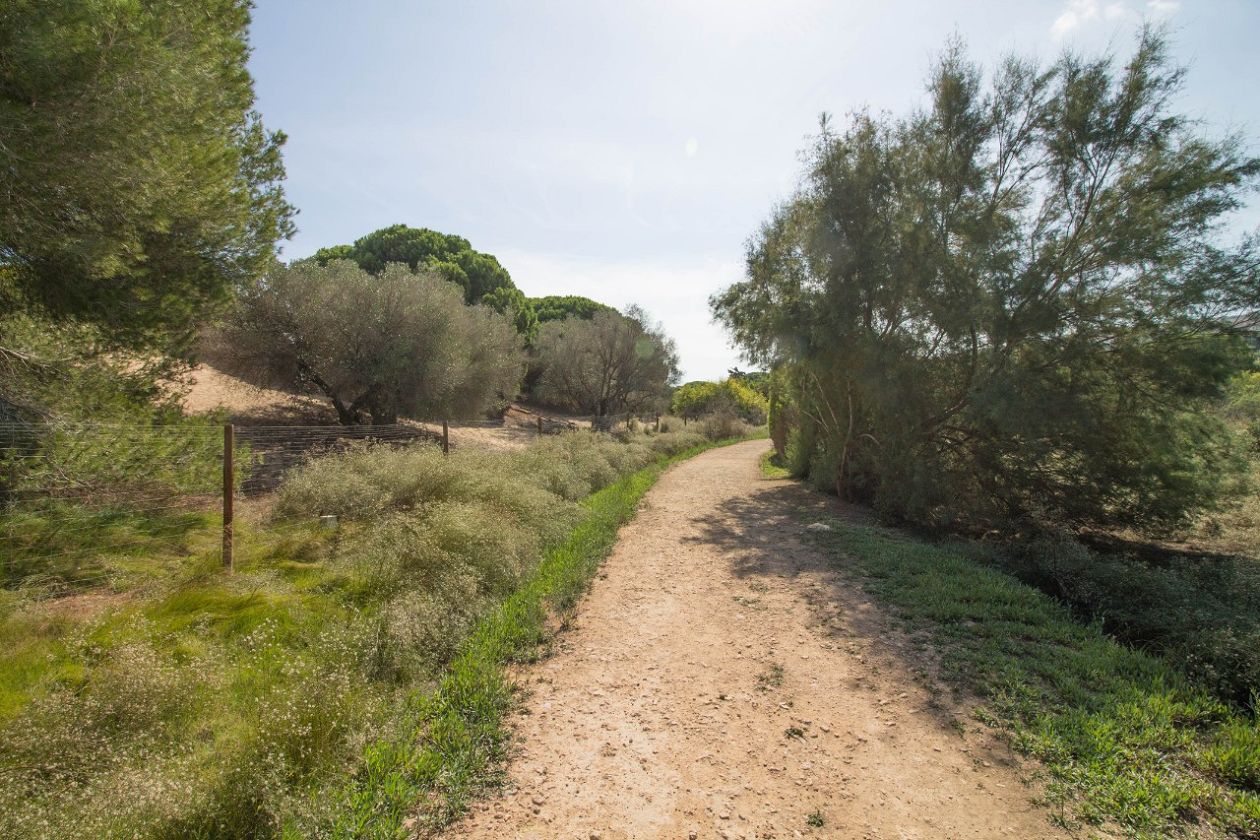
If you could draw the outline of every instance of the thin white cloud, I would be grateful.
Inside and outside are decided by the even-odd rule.
[[[1098,21],[1111,22],[1126,20],[1136,21],[1145,18],[1155,20],[1165,19],[1176,13],[1180,6],[1179,0],[1147,0],[1144,9],[1135,8],[1127,2],[1119,2],[1101,3],[1097,0],[1068,0],[1067,5],[1051,25],[1051,34],[1054,39],[1061,40],[1073,32]]]
[[[1051,33],[1054,38],[1059,39],[1088,22],[1098,18],[1098,5],[1096,0],[1070,0],[1067,7],[1054,22],[1051,28]]]

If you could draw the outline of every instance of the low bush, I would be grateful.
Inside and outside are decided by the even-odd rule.
[[[1224,700],[1243,707],[1251,703],[1260,683],[1260,564],[1248,558],[1223,556],[1196,556],[1163,551],[1144,556],[1131,551],[1092,551],[1066,536],[1045,536],[1016,546],[978,553],[988,562],[1071,606],[1082,619],[1098,622],[1106,632],[1131,645],[1161,656]]]
[[[0,831],[5,838],[128,837],[261,837],[322,835],[360,805],[338,798],[355,772],[370,774],[382,755],[369,745],[406,744],[399,756],[413,756],[416,715],[481,621],[537,577],[544,557],[573,598],[650,481],[643,467],[708,442],[695,432],[634,436],[628,444],[593,432],[547,437],[519,453],[456,450],[447,457],[429,443],[397,448],[363,446],[313,461],[293,472],[271,506],[250,503],[240,511],[235,575],[218,573],[217,531],[208,519],[188,528],[197,535],[130,545],[127,554],[108,562],[146,582],[119,599],[101,591],[101,610],[89,599],[40,605],[14,598],[0,602]],[[446,782],[485,764],[484,744],[476,742],[467,760],[428,750],[426,768]],[[519,646],[538,641],[542,604],[533,604],[528,622],[510,628]],[[343,522],[335,533],[314,526],[320,514],[336,514]],[[390,790],[373,789],[372,796],[388,800]]]
[[[1260,733],[1254,718],[1229,707],[1163,659],[1115,642],[1096,627],[1077,622],[1065,607],[1000,570],[983,564],[964,547],[933,545],[900,534],[833,521],[833,530],[814,537],[836,554],[838,570],[860,574],[872,595],[894,608],[939,665],[941,675],[962,688],[961,699],[981,698],[973,716],[983,725],[1000,727],[1018,750],[1041,761],[1049,775],[1044,794],[1060,823],[1106,825],[1129,838],[1162,838],[1207,832],[1212,836],[1260,838],[1260,800],[1255,783],[1260,770]],[[1055,555],[1075,562],[1074,551]]]
[[[707,437],[699,431],[692,429],[687,429],[662,433],[653,437],[650,441],[651,448],[656,452],[663,455],[671,456],[703,444],[708,441]]]
[[[656,432],[659,434],[680,431],[685,428],[685,423],[679,418],[671,416],[660,416]]]

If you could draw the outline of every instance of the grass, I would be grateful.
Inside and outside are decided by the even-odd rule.
[[[791,472],[784,458],[779,455],[776,451],[770,450],[763,455],[760,461],[760,466],[763,477],[774,479],[785,479],[791,477]]]
[[[715,444],[688,432],[625,438],[586,434],[558,435],[517,454],[461,451],[445,458],[431,446],[355,450],[313,462],[293,475],[275,498],[239,505],[236,574],[221,573],[214,517],[153,524],[131,514],[107,521],[145,540],[110,538],[93,546],[100,577],[59,580],[94,585],[74,597],[47,597],[65,589],[29,585],[31,575],[8,580],[0,593],[0,836],[17,838],[106,837],[358,836],[364,819],[376,836],[393,836],[419,800],[426,822],[450,817],[472,791],[492,779],[503,736],[497,729],[508,694],[499,669],[506,659],[536,656],[546,613],[570,605],[642,494],[668,462]],[[327,532],[313,524],[320,513],[337,513],[343,527]]]
[[[593,495],[584,503],[585,515],[565,542],[548,551],[543,561],[518,590],[480,621],[434,692],[414,700],[415,716],[403,735],[373,744],[368,751],[365,768],[344,796],[348,805],[336,819],[333,837],[388,838],[398,837],[405,823],[408,830],[441,828],[464,811],[472,797],[494,781],[505,755],[507,734],[503,722],[514,697],[504,668],[511,663],[534,658],[547,637],[545,623],[550,612],[566,612],[577,602],[614,543],[619,526],[632,517],[641,498],[669,464],[721,443],[703,444],[626,477]]]
[[[832,530],[814,536],[836,556],[839,568],[859,576],[864,586],[929,643],[939,657],[942,676],[968,696],[979,697],[974,718],[1004,732],[1016,749],[1041,761],[1047,775],[1046,798],[1063,823],[1113,826],[1132,838],[1158,838],[1194,831],[1197,822],[1234,837],[1260,838],[1260,744],[1255,720],[1223,702],[1164,660],[1116,642],[1097,626],[1079,623],[1067,608],[978,559],[964,548],[929,544],[900,534],[833,521]]]

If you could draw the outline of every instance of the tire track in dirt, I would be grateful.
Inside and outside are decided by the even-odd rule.
[[[883,616],[831,568],[831,561],[810,544],[794,511],[821,500],[789,482],[764,479],[757,464],[768,444],[750,442],[711,451],[672,468],[649,493],[578,611],[574,629],[560,635],[556,655],[517,675],[529,693],[515,725],[518,744],[504,792],[479,805],[447,834],[457,838],[776,838],[813,836],[908,840],[915,838],[1061,837],[1032,799],[1015,758],[982,734],[954,730],[934,693],[910,675],[915,664]]]

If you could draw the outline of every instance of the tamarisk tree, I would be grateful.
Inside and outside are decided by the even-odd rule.
[[[1228,431],[1203,410],[1220,398],[1225,382],[1251,359],[1237,325],[1260,304],[1260,257],[1254,237],[1226,238],[1221,223],[1255,185],[1260,162],[1245,153],[1238,137],[1210,138],[1171,107],[1184,73],[1172,65],[1163,35],[1145,29],[1127,62],[1067,54],[1050,67],[1009,57],[987,78],[954,43],[932,68],[926,108],[895,120],[859,112],[840,133],[826,119],[808,158],[801,192],[772,216],[748,247],[746,278],[713,297],[712,308],[751,360],[779,368],[796,409],[796,469],[847,497],[873,503],[890,517],[971,527],[1046,521],[1078,525],[1122,525],[1153,532],[1169,529],[1221,496],[1236,464]]]

